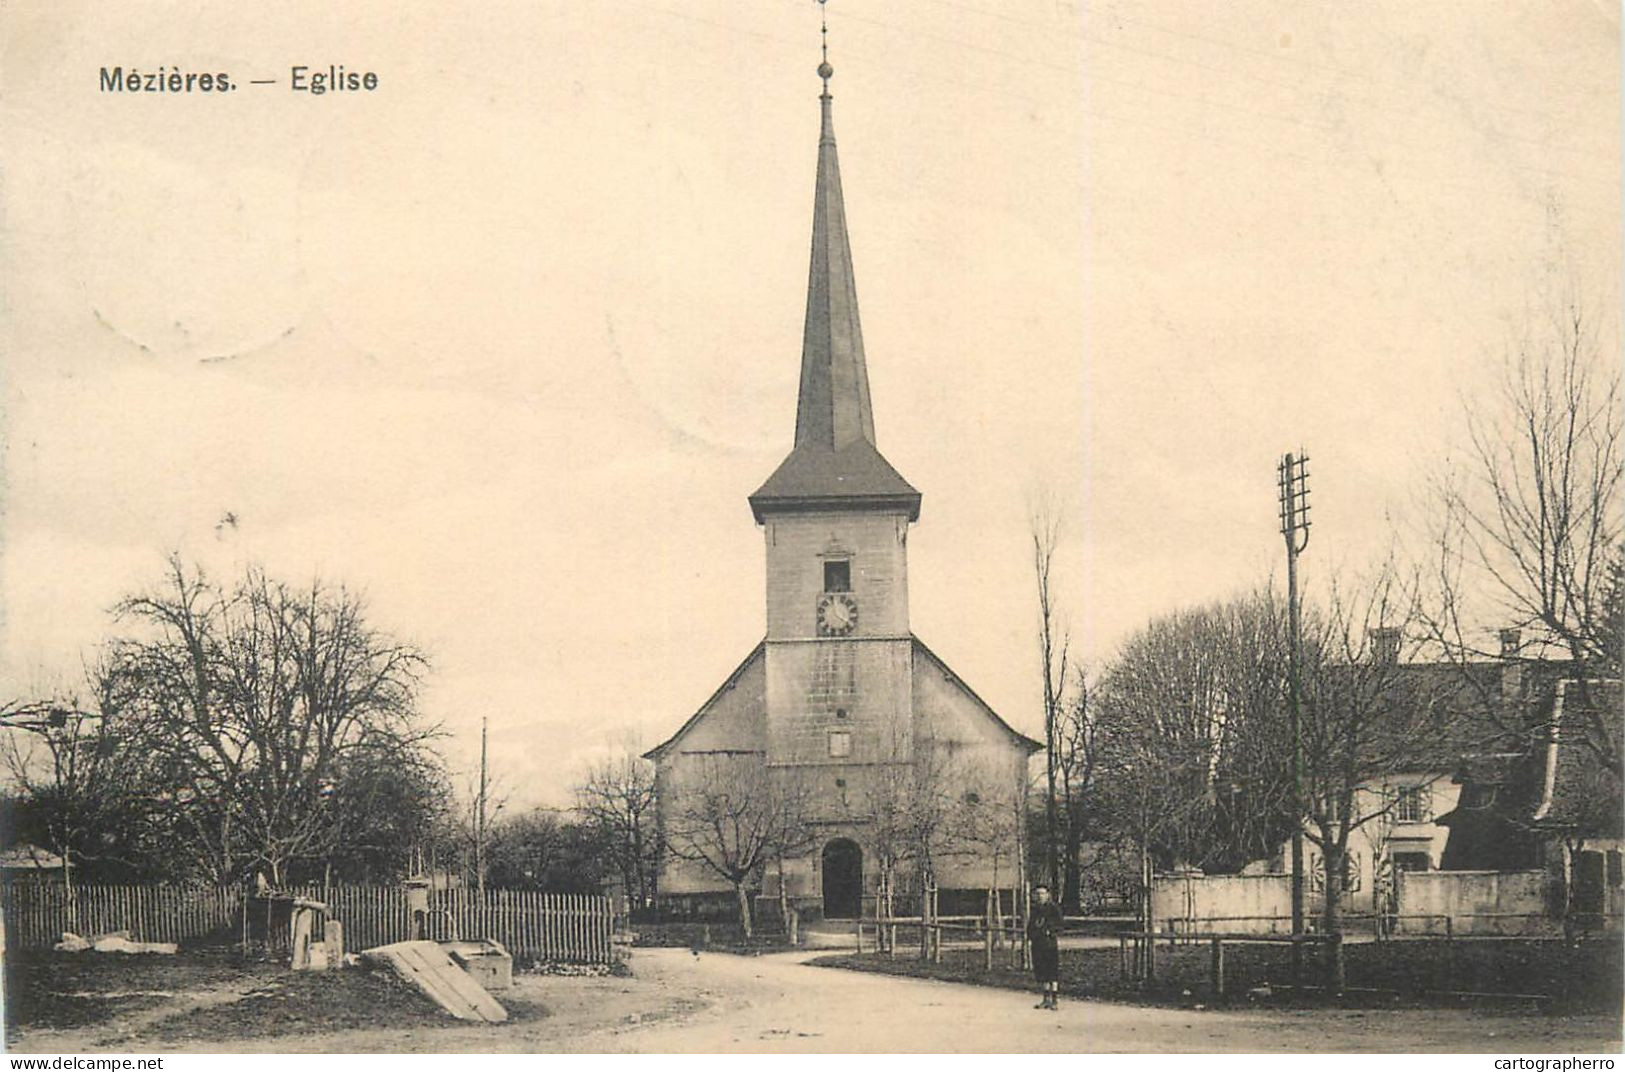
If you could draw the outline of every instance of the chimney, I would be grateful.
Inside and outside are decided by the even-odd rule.
[[[1373,661],[1380,664],[1396,664],[1399,657],[1402,635],[1398,627],[1377,627],[1370,630],[1370,642]]]
[[[1521,696],[1523,680],[1523,664],[1519,654],[1521,646],[1521,630],[1515,627],[1501,629],[1499,633],[1501,666],[1501,692],[1503,700],[1516,701]]]

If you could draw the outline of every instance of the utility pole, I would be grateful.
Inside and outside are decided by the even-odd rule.
[[[1292,934],[1296,939],[1304,935],[1304,817],[1303,764],[1300,711],[1300,608],[1297,581],[1297,557],[1307,546],[1310,523],[1309,519],[1307,455],[1300,449],[1298,456],[1286,453],[1278,464],[1278,486],[1280,531],[1285,541],[1287,561],[1289,632],[1289,715],[1292,744],[1291,762],[1292,782],[1291,898]],[[1302,943],[1295,940],[1292,945],[1292,973],[1295,987],[1301,983]]]
[[[485,892],[486,874],[485,853],[487,826],[487,802],[488,780],[487,751],[487,719],[482,716],[480,768],[476,820],[476,880],[478,892],[483,900]]]

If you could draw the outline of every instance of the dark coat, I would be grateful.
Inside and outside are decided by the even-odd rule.
[[[1027,926],[1033,969],[1036,980],[1041,983],[1058,981],[1058,935],[1062,922],[1062,915],[1058,904],[1050,903],[1032,906]]]

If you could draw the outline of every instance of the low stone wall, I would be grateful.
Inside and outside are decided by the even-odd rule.
[[[1444,918],[1450,918],[1450,934],[1544,935],[1561,932],[1561,923],[1550,914],[1551,877],[1542,869],[1511,872],[1473,871],[1418,871],[1397,873],[1398,910],[1395,930],[1401,934],[1445,934]]]
[[[1290,878],[1282,874],[1260,875],[1157,875],[1153,881],[1151,902],[1154,925],[1157,930],[1206,931],[1258,934],[1290,933],[1291,907]]]

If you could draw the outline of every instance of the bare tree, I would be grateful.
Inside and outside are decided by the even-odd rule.
[[[1304,632],[1302,728],[1306,836],[1320,851],[1324,892],[1323,931],[1340,934],[1342,897],[1348,875],[1348,849],[1352,833],[1367,824],[1385,821],[1396,801],[1362,792],[1397,770],[1449,770],[1457,758],[1453,750],[1454,724],[1462,715],[1455,682],[1412,672],[1405,665],[1406,646],[1415,651],[1415,604],[1399,582],[1392,567],[1387,564],[1366,584],[1334,586],[1325,613],[1308,615]],[[1340,946],[1332,965],[1334,989],[1344,985]]]
[[[1061,812],[1063,827],[1061,904],[1064,911],[1076,914],[1081,911],[1082,843],[1097,788],[1096,779],[1100,761],[1100,725],[1093,694],[1093,685],[1084,666],[1074,666],[1070,686],[1065,695],[1056,734],[1056,771],[1062,795]]]
[[[811,788],[797,770],[768,767],[759,752],[721,752],[685,757],[685,768],[675,774],[664,819],[667,849],[677,858],[699,863],[730,884],[736,898],[742,930],[748,940],[754,933],[749,890],[760,883],[767,865],[784,856],[793,855],[810,837],[807,829],[813,805]]]
[[[1055,498],[1046,494],[1036,498],[1029,511],[1029,517],[1038,605],[1038,632],[1046,749],[1045,796],[1045,873],[1052,888],[1060,889],[1058,801],[1057,797],[1060,725],[1064,717],[1064,690],[1068,675],[1069,633],[1059,619],[1053,579],[1054,560],[1063,530],[1064,512]]]
[[[1500,625],[1520,629],[1520,658],[1562,662],[1583,691],[1591,681],[1621,677],[1620,592],[1623,553],[1620,502],[1622,414],[1617,349],[1578,301],[1568,301],[1511,341],[1494,397],[1467,406],[1471,448],[1463,471],[1439,481],[1434,564],[1427,622],[1432,639],[1461,664],[1500,653],[1478,638],[1494,632],[1476,627],[1486,611],[1479,604],[1495,603]],[[1590,714],[1581,741],[1617,782],[1625,773],[1618,719],[1604,712],[1604,705],[1582,704]],[[1516,721],[1524,712],[1507,711]]]
[[[656,787],[654,767],[630,743],[617,754],[590,767],[577,789],[577,810],[586,820],[601,829],[612,859],[632,903],[643,908],[653,902],[659,855],[661,849],[655,817]]]
[[[76,874],[87,863],[133,864],[131,857],[142,832],[140,823],[151,809],[146,753],[122,740],[117,719],[104,703],[102,668],[93,666],[86,673],[98,696],[89,704],[73,693],[45,701],[17,701],[0,708],[0,762],[29,813],[31,833],[44,843],[40,846],[61,859],[71,915],[74,911]]]
[[[338,881],[388,883],[407,878],[433,838],[436,826],[452,813],[452,786],[439,754],[387,736],[374,735],[343,753],[336,763],[326,807],[332,821],[326,826],[320,850],[324,854],[323,885]]]
[[[396,747],[425,748],[434,733],[417,719],[414,697],[426,661],[419,650],[391,639],[369,627],[361,601],[347,590],[318,583],[295,589],[251,568],[237,586],[226,590],[175,557],[162,587],[119,603],[119,619],[138,629],[113,643],[113,694],[128,727],[171,785],[179,831],[202,869],[221,882],[261,867],[274,885],[286,882],[290,862],[326,855],[335,818],[332,802],[341,766],[351,754],[386,740]]]
[[[1128,640],[1106,670],[1093,696],[1096,764],[1102,771],[1101,819],[1120,834],[1132,833],[1146,851],[1167,865],[1186,864],[1228,870],[1271,851],[1290,821],[1286,776],[1279,749],[1286,670],[1284,610],[1268,591],[1158,618]]]

